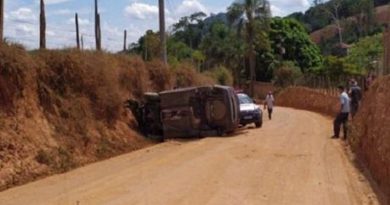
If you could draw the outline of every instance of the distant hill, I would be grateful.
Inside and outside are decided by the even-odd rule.
[[[336,25],[332,24],[320,29],[315,31],[310,34],[311,37],[314,42],[318,44],[322,41],[320,40],[326,40],[332,38],[337,35],[337,30]],[[390,23],[390,6],[388,5],[383,5],[385,6],[380,6],[375,8],[375,22],[377,25],[381,25],[385,24]],[[356,21],[356,17],[350,17],[345,20],[351,22]]]

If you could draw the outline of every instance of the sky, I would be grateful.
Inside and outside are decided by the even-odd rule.
[[[102,38],[102,47],[106,50],[114,52],[123,49],[123,38],[125,28],[128,32],[128,43],[135,42],[149,29],[158,30],[158,0],[98,0],[101,16]],[[76,42],[75,37],[75,13],[77,12],[79,16],[80,32],[83,37],[85,49],[94,48],[94,9],[93,4],[94,0],[45,0],[46,6],[47,29],[46,34],[48,48],[60,48],[75,47]],[[4,28],[5,38],[10,41],[20,43],[24,45],[29,49],[33,49],[38,47],[39,39],[39,0],[5,0],[5,17]],[[221,12],[225,12],[228,6],[232,4],[233,0],[165,0],[166,19],[167,27],[178,21],[183,16],[187,16],[195,12],[202,11],[209,15]],[[269,0],[271,4],[272,16],[284,16],[297,11],[304,11],[310,7],[310,0]]]

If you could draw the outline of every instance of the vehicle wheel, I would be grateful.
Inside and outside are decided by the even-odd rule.
[[[217,135],[221,137],[224,136],[225,133],[223,129],[222,128],[218,128],[217,131]]]
[[[262,121],[259,121],[255,123],[256,128],[261,128],[263,123]]]

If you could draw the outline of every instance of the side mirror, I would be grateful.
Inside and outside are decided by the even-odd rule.
[[[253,100],[253,103],[256,104],[257,104],[257,102],[254,98]]]

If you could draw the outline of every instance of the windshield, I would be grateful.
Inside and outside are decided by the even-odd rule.
[[[253,100],[248,96],[245,94],[238,94],[238,96],[240,104],[253,104]]]

